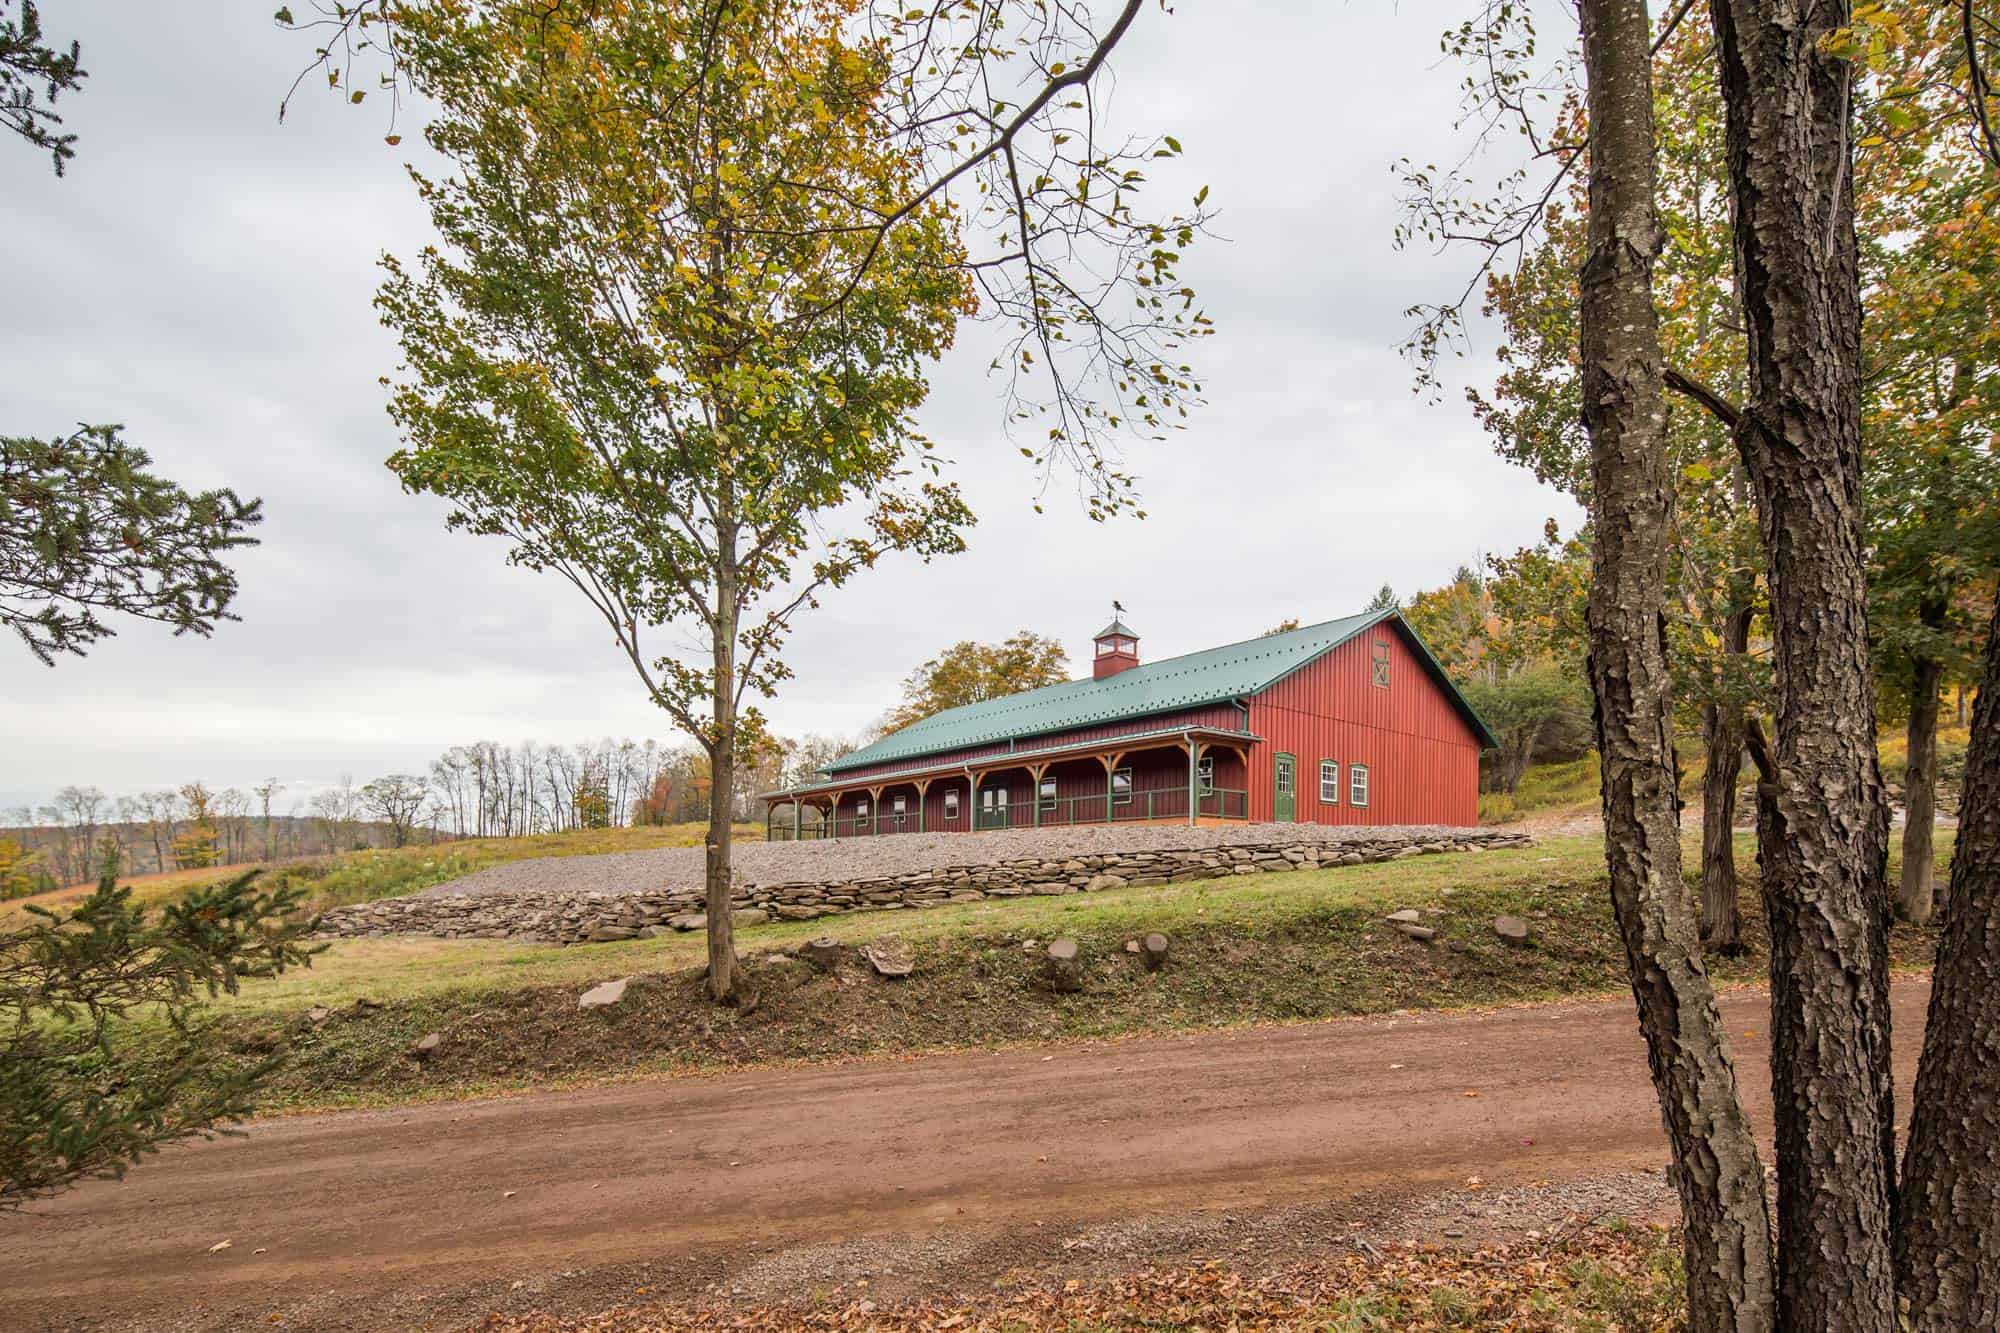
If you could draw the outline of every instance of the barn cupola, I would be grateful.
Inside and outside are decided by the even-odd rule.
[[[1093,679],[1102,680],[1139,665],[1137,635],[1120,620],[1116,618],[1096,634],[1093,667]],[[1114,603],[1118,612],[1123,610]]]

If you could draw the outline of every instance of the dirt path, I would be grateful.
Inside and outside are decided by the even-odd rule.
[[[595,1308],[648,1294],[743,1290],[796,1297],[838,1281],[927,1281],[973,1290],[1024,1264],[1050,1264],[1123,1228],[1257,1217],[1310,1206],[1325,1225],[1478,1181],[1489,1197],[1515,1186],[1658,1171],[1665,1150],[1628,999],[1459,1015],[1412,1016],[661,1081],[476,1103],[271,1121],[238,1138],[171,1150],[119,1183],[99,1182],[0,1222],[1,1326],[9,1328],[448,1328],[496,1307]],[[1753,1115],[1767,1116],[1763,995],[1741,991],[1724,1004]],[[1894,993],[1899,1081],[1905,1097],[1921,1035],[1926,983],[1908,979]]]

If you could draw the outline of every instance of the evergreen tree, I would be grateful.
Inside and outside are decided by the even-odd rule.
[[[131,890],[117,886],[114,856],[93,894],[67,913],[30,906],[28,924],[0,934],[0,1152],[0,1212],[62,1190],[85,1178],[121,1176],[137,1159],[171,1141],[211,1134],[251,1113],[254,1093],[282,1056],[245,1057],[227,1048],[202,1013],[202,1000],[236,990],[243,979],[275,976],[290,967],[308,965],[314,949],[302,943],[316,921],[298,915],[305,889],[297,886],[266,892],[255,887],[256,872],[196,890],[152,916],[133,901]],[[130,1020],[145,1014],[145,1030]]]

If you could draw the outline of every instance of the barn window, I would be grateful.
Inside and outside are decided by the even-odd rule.
[[[1349,789],[1350,803],[1357,807],[1366,807],[1369,803],[1369,771],[1366,765],[1351,762],[1349,766]]]
[[[868,800],[857,800],[856,809],[856,819],[867,819],[869,816],[870,805]]]
[[[1198,763],[1198,776],[1199,790],[1203,795],[1214,792],[1215,784],[1214,760],[1212,756],[1201,758]]]
[[[1319,776],[1320,800],[1323,804],[1339,805],[1339,762],[1324,758],[1320,764]]]
[[[1133,771],[1128,767],[1115,770],[1112,775],[1111,785],[1115,805],[1129,805],[1133,798]]]
[[[1038,790],[1039,803],[1041,811],[1053,811],[1057,804],[1057,780],[1053,777],[1045,776],[1040,780]]]
[[[945,792],[943,800],[943,810],[944,818],[948,820],[959,817],[960,798],[957,790],[953,789]]]
[[[1388,688],[1390,681],[1390,651],[1387,641],[1375,641],[1372,645],[1372,684],[1377,687]]]
[[[894,798],[893,809],[893,813],[897,816],[902,816],[906,813],[907,805],[906,796],[899,795]]]
[[[999,809],[1004,810],[1008,803],[1008,790],[1004,787],[984,789],[981,793],[981,802],[984,809],[990,812]]]

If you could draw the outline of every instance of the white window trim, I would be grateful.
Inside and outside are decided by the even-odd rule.
[[[856,807],[856,819],[866,819],[870,817],[870,802],[866,799],[857,800]]]
[[[943,814],[946,819],[957,818],[959,811],[959,793],[954,789],[945,792],[943,798]]]
[[[1057,779],[1051,776],[1043,776],[1037,783],[1037,797],[1041,811],[1054,811],[1058,805],[1058,786]]]
[[[1349,763],[1349,800],[1351,805],[1360,808],[1367,808],[1370,802],[1370,772],[1367,764]]]
[[[1133,770],[1129,767],[1115,769],[1111,776],[1111,786],[1115,806],[1130,805],[1134,799],[1133,780]],[[1124,786],[1121,791],[1119,784],[1122,777]]]
[[[892,813],[897,816],[904,816],[907,812],[907,797],[898,794],[894,799]]]
[[[1320,762],[1319,777],[1319,796],[1321,803],[1336,806],[1340,804],[1340,765],[1338,761],[1323,758]]]
[[[1197,760],[1197,778],[1199,792],[1204,795],[1215,792],[1215,760],[1211,755]]]

